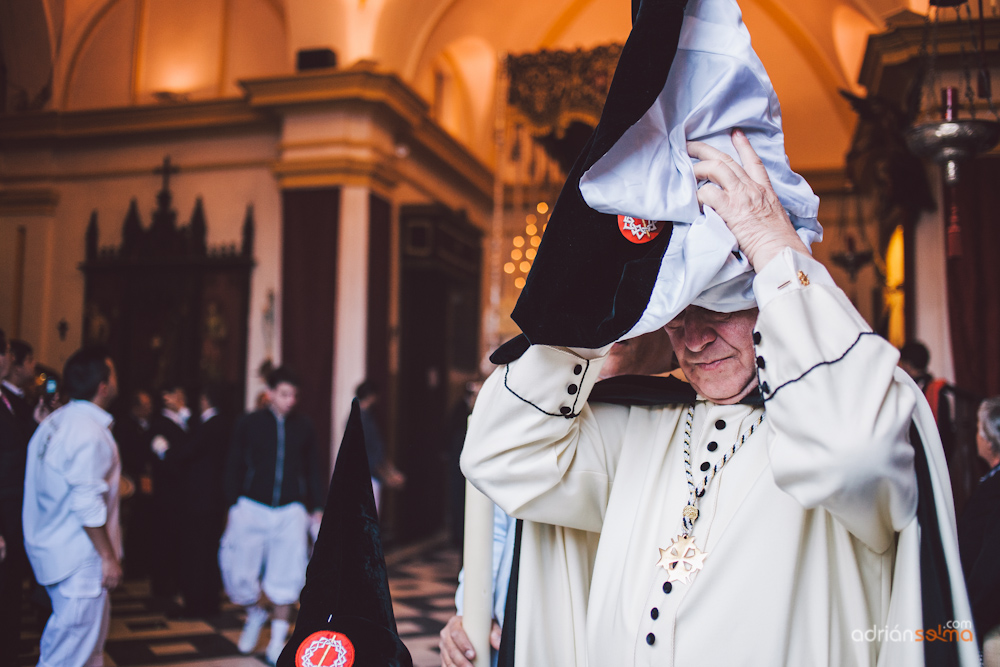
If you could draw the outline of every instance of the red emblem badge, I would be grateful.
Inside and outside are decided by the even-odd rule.
[[[351,667],[355,660],[355,649],[348,637],[340,633],[329,631],[319,631],[308,636],[299,647],[296,653],[295,662],[296,667]]]
[[[659,234],[663,227],[663,223],[655,221],[646,220],[630,216],[618,215],[618,225],[624,237],[631,242],[637,244],[646,243],[652,240]]]

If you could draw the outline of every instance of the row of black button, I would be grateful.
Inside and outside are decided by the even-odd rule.
[[[715,426],[717,430],[723,430],[726,426],[726,421],[720,419],[715,422]],[[715,440],[708,443],[707,447],[710,452],[715,452],[718,448],[718,444]],[[700,467],[701,471],[707,471],[711,468],[711,464],[707,461],[702,463]]]
[[[578,392],[579,388],[577,384],[570,384],[567,388],[568,395],[574,395]],[[564,406],[560,408],[560,413],[567,416],[571,414],[572,408],[568,406]],[[583,370],[583,366],[580,364],[576,364],[573,369],[573,375],[580,375]]]
[[[766,366],[765,359],[761,356],[756,357],[756,364],[759,370],[765,370]],[[756,345],[760,345],[762,339],[761,335],[758,331],[754,331],[752,335],[754,344]],[[770,388],[766,381],[760,384],[761,393],[765,396],[770,393]]]
[[[672,589],[672,583],[668,581],[663,583],[662,589],[665,594],[671,593]],[[650,612],[650,616],[653,620],[657,620],[659,616],[659,608],[653,607]],[[654,633],[649,633],[646,638],[647,644],[652,646],[655,642],[655,637]]]

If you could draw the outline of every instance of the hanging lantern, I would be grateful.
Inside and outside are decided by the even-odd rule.
[[[945,183],[950,192],[950,208],[948,212],[947,253],[949,258],[961,256],[961,232],[957,198],[957,185],[960,179],[960,164],[994,148],[1000,140],[1000,118],[993,103],[990,73],[986,61],[985,31],[982,0],[978,0],[979,18],[978,35],[967,0],[930,0],[925,33],[921,53],[924,60],[923,87],[924,107],[922,111],[925,117],[932,115],[936,108],[941,118],[915,124],[907,130],[906,137],[910,150],[943,166]],[[966,100],[967,117],[962,114],[963,107],[958,86],[941,87],[937,70],[938,52],[938,32],[942,13],[948,8],[953,8],[956,21],[967,23],[969,28],[968,51],[963,43],[961,47],[961,65],[965,84],[963,93]],[[976,99],[985,100],[992,119],[977,118]],[[974,65],[977,70],[977,90],[973,90],[972,73]],[[927,43],[929,35],[932,41],[932,48],[928,54]]]

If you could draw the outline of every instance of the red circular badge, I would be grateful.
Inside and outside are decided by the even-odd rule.
[[[295,662],[296,667],[351,667],[355,660],[355,649],[348,637],[340,633],[329,631],[319,631],[308,636],[300,645],[296,653]]]
[[[637,218],[630,216],[618,215],[618,224],[622,234],[628,240],[633,243],[639,244],[646,243],[654,239],[660,232],[664,226],[662,222],[652,221]]]

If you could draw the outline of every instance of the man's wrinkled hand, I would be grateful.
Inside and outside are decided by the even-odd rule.
[[[476,654],[462,624],[462,617],[457,615],[452,617],[441,631],[439,645],[443,667],[472,667],[472,661],[476,658]],[[490,637],[490,644],[495,650],[499,650],[501,638],[501,628],[495,620],[492,625]]]
[[[772,258],[787,246],[808,256],[809,251],[799,237],[771,184],[766,169],[743,132],[737,129],[732,131],[732,141],[743,166],[727,154],[703,142],[688,142],[689,155],[701,160],[693,166],[696,179],[710,181],[713,185],[704,185],[698,191],[699,202],[712,208],[725,222],[735,237],[740,248],[756,271],[760,272]]]

